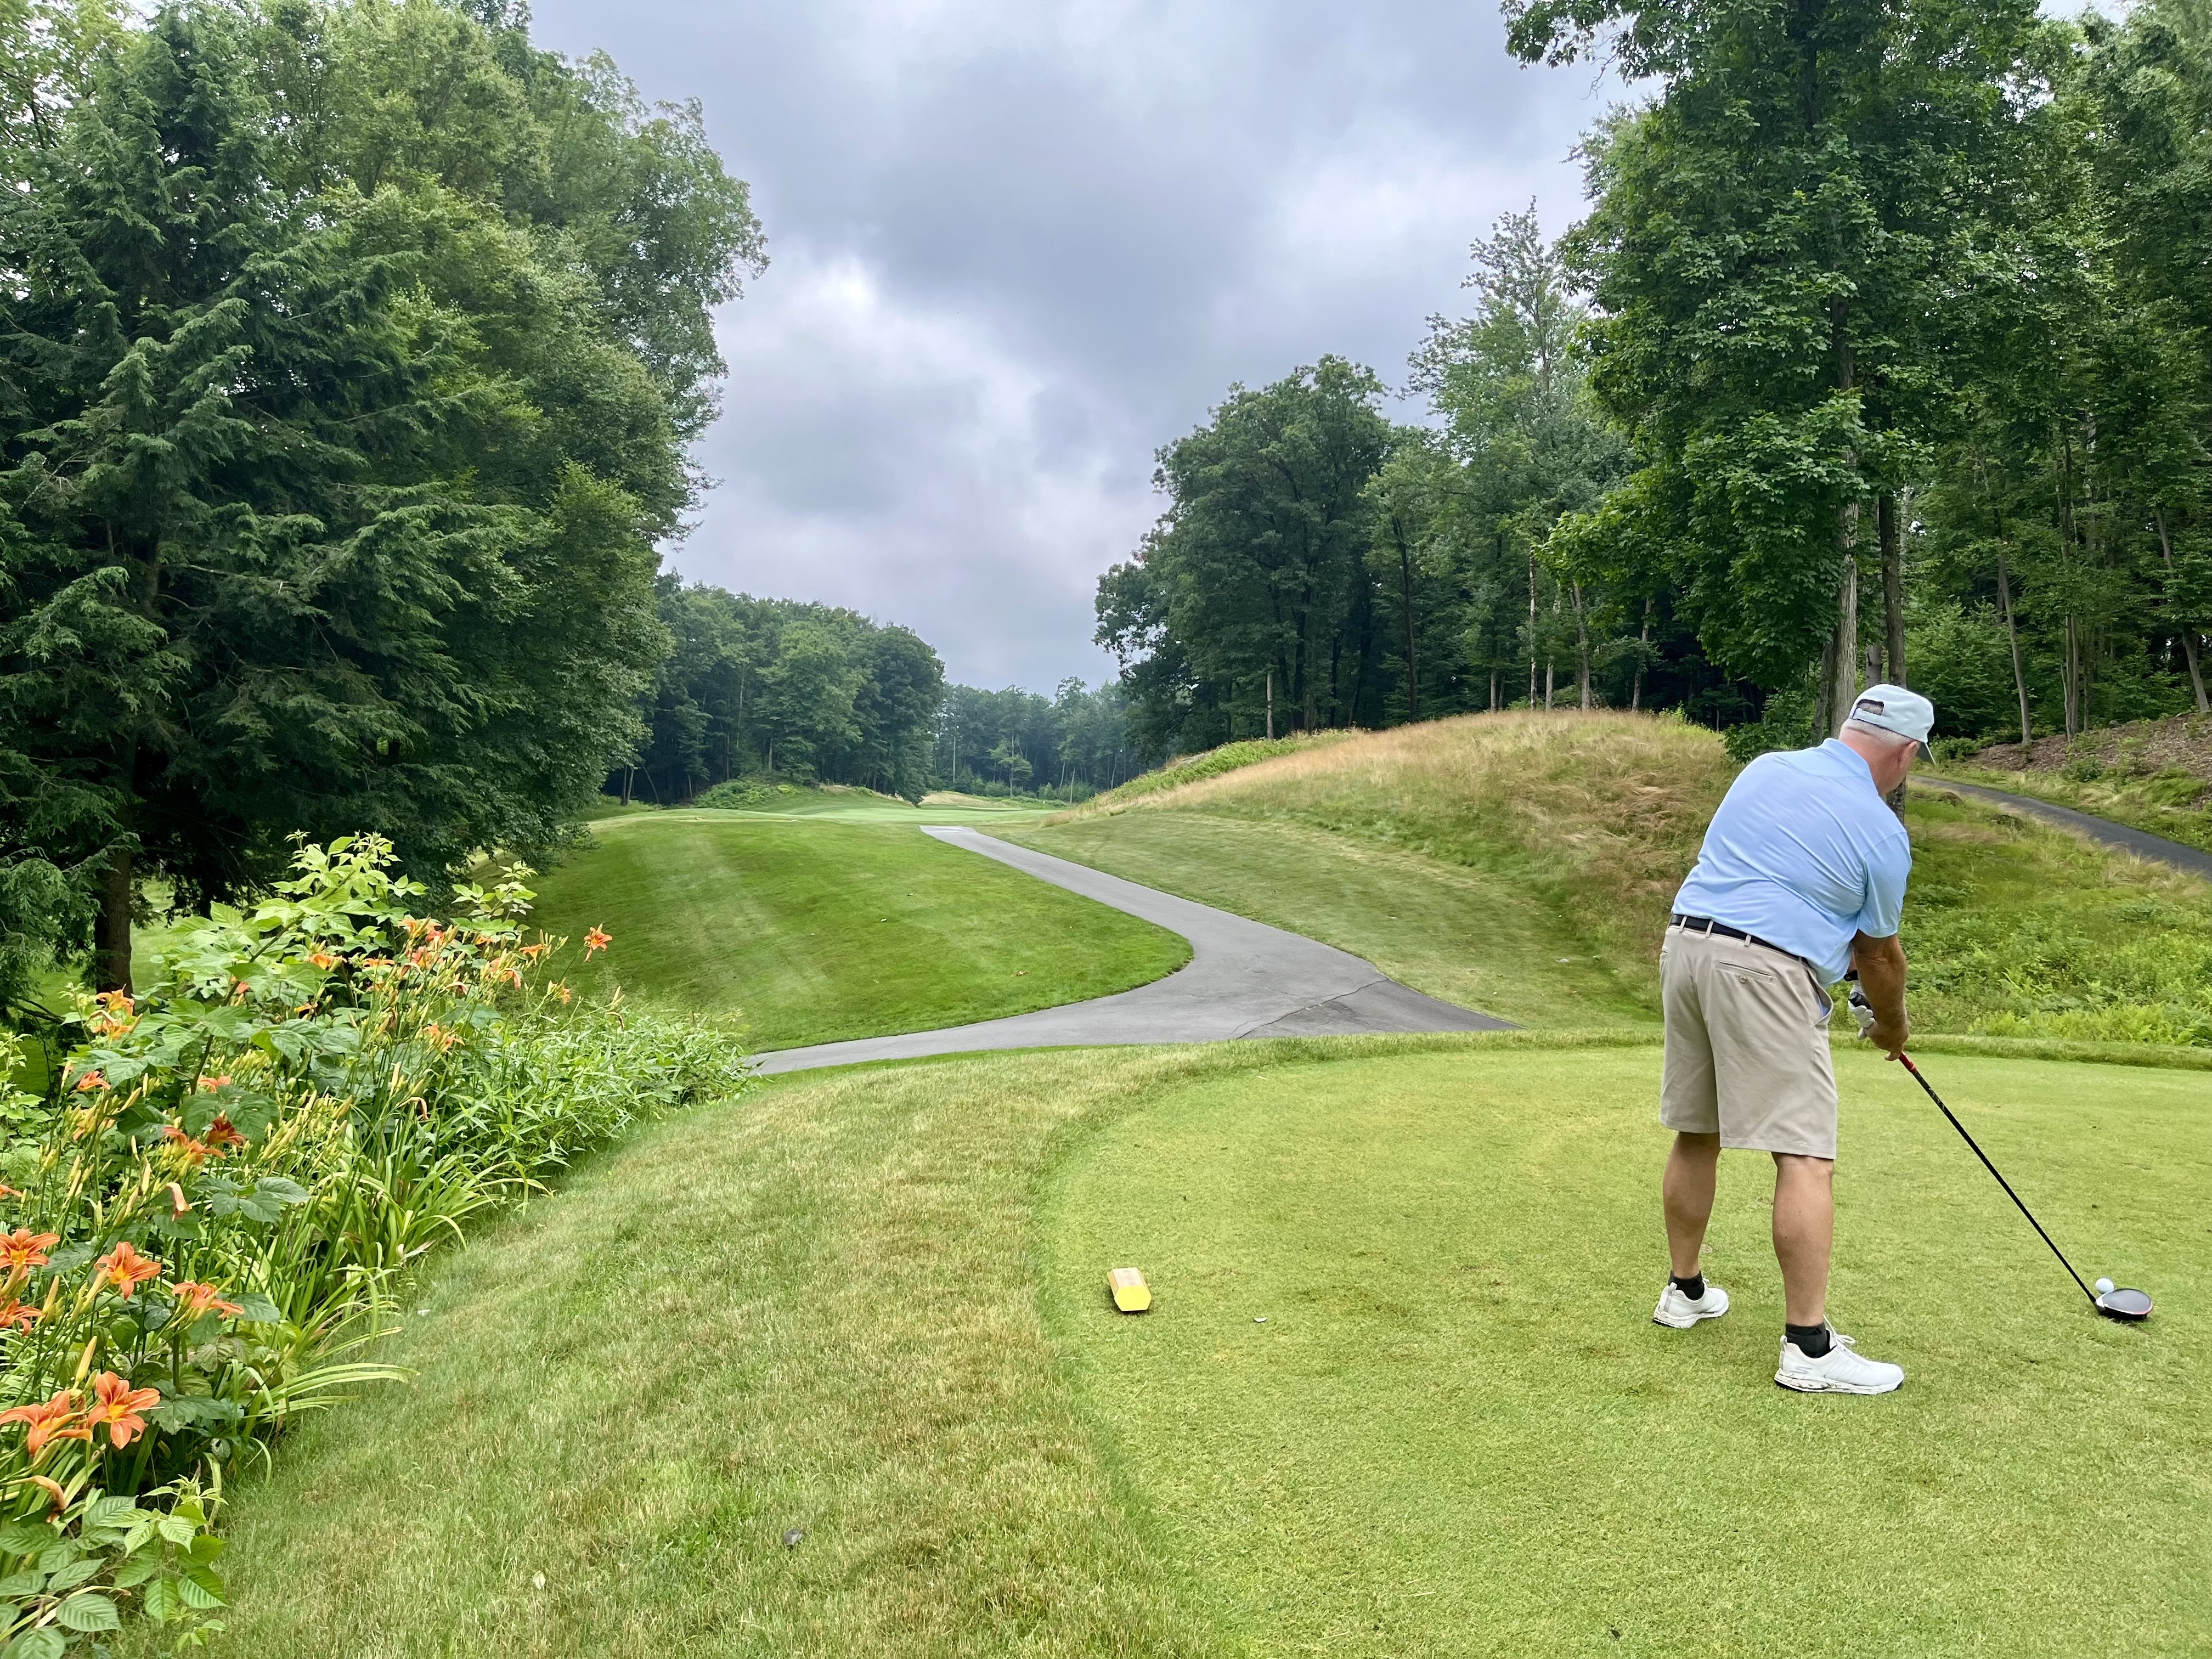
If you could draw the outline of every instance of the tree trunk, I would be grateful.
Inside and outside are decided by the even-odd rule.
[[[132,854],[127,842],[118,842],[112,848],[100,876],[100,904],[95,924],[94,988],[100,992],[120,991],[129,994],[132,988],[132,914],[135,887]]]
[[[2185,627],[2179,631],[2198,714],[2212,713],[2212,703],[2208,703],[2206,690],[2200,665],[2197,636],[2194,629]],[[2161,509],[2154,509],[2155,523],[2165,564],[2170,576],[2174,573],[2175,566],[2168,530]]]
[[[1838,608],[1834,633],[1824,659],[1829,676],[1821,739],[1835,736],[1849,716],[1859,688],[1855,680],[1858,671],[1857,605],[1858,574],[1853,547],[1856,541],[1856,507],[1853,503],[1844,509],[1842,532],[1846,554],[1845,566],[1838,588]]]
[[[1582,711],[1589,711],[1592,707],[1590,684],[1590,653],[1585,603],[1581,584],[1577,581],[1572,586],[1578,637],[1579,702]]]
[[[1538,601],[1536,565],[1532,550],[1529,556],[1528,569],[1528,639],[1529,658],[1528,684],[1528,704],[1532,709],[1536,702],[1537,675]]]
[[[1408,720],[1416,722],[1419,717],[1418,670],[1411,589],[1411,572],[1410,552],[1401,529],[1394,517],[1393,524],[1401,562],[1401,605],[1407,667],[1408,700]]]
[[[1490,712],[1498,712],[1499,706],[1499,672],[1494,663],[1490,672],[1490,694],[1489,703]]]
[[[2033,742],[2029,699],[2025,680],[2023,660],[2009,590],[2008,573],[2004,559],[2002,543],[1999,540],[1996,568],[1999,598],[2008,632],[2018,707],[2023,750]],[[1998,531],[2002,536],[2001,520]]]
[[[1902,568],[1901,526],[1897,498],[1886,494],[1878,499],[1877,512],[1885,613],[1886,679],[1899,686],[1908,686],[1905,653],[1904,583]]]
[[[1652,596],[1647,595],[1638,640],[1639,647],[1632,678],[1631,711],[1640,710],[1641,682],[1644,676],[1653,604]]]

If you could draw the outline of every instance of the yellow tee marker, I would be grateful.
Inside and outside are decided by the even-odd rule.
[[[1120,1267],[1109,1271],[1107,1280],[1115,1306],[1124,1314],[1140,1313],[1149,1309],[1152,1298],[1149,1288],[1140,1270],[1134,1267]]]

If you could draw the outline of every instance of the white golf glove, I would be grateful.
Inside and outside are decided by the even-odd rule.
[[[1849,995],[1849,1005],[1856,1021],[1862,1037],[1865,1036],[1877,1022],[1877,1017],[1860,987],[1854,982]]]

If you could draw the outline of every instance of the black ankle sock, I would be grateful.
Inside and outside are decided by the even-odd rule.
[[[1829,1328],[1824,1323],[1814,1326],[1784,1325],[1787,1340],[1809,1358],[1820,1358],[1827,1354],[1832,1344],[1832,1337]]]
[[[1684,1296],[1693,1301],[1702,1299],[1705,1293],[1705,1285],[1702,1271],[1696,1274],[1686,1278],[1678,1274],[1670,1275],[1671,1282],[1680,1290]]]

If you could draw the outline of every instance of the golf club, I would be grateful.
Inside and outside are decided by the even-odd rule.
[[[2053,1240],[1908,1055],[1901,1052],[1892,1056],[1905,1066],[2021,1211],[2099,1312],[2115,1319],[2135,1322],[2147,1318],[2153,1310],[2153,1298],[2142,1290],[2115,1286],[2110,1279],[2100,1279],[2095,1291],[2084,1282]]]

